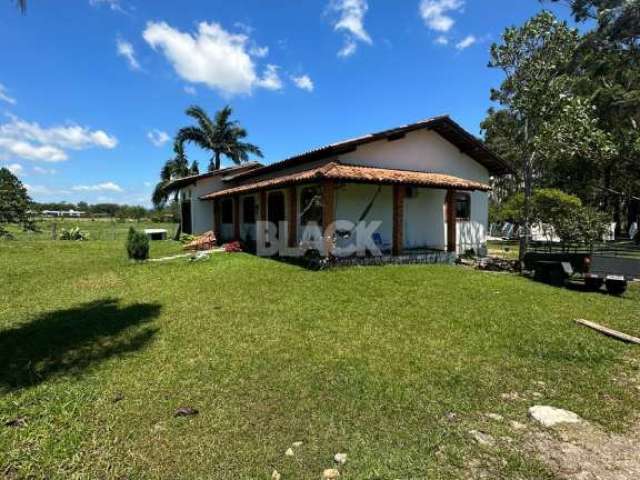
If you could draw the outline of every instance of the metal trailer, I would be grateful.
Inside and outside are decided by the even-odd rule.
[[[547,242],[532,242],[524,257],[523,269],[531,273],[536,280],[557,285],[562,285],[569,279],[582,281],[589,290],[597,291],[604,285],[610,294],[621,295],[626,291],[629,282],[640,278],[640,248],[630,242],[609,242],[590,245]]]

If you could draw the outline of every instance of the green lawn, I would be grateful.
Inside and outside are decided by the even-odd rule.
[[[640,409],[640,391],[623,380],[638,375],[639,350],[574,325],[573,319],[586,318],[639,336],[640,289],[634,285],[623,298],[554,288],[508,274],[483,273],[453,266],[398,266],[342,269],[317,272],[243,254],[214,254],[209,261],[132,264],[125,258],[122,241],[56,242],[44,240],[0,243],[0,476],[45,478],[173,478],[269,479],[274,468],[286,479],[318,479],[337,451],[349,454],[340,479],[424,479],[465,477],[474,461],[480,461],[497,478],[548,478],[548,473],[529,455],[517,452],[521,434],[510,430],[508,422],[489,421],[484,415],[490,411],[527,424],[526,409],[536,403],[568,408],[606,428],[621,430]],[[475,445],[467,432],[473,429],[516,440],[489,448]],[[151,244],[153,257],[179,252],[179,246],[171,241]],[[198,408],[199,416],[174,419],[174,409],[183,406]],[[7,428],[3,422],[25,416],[24,428]],[[283,453],[296,441],[304,442],[292,459]],[[517,391],[524,400],[504,400],[502,394]]]

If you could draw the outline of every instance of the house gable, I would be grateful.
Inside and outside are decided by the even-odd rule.
[[[354,151],[338,156],[340,163],[373,167],[447,174],[469,180],[488,183],[490,175],[488,169],[458,148],[435,131],[423,129],[410,132],[398,139],[390,140],[384,139],[358,146]]]

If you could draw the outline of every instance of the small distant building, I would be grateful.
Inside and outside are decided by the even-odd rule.
[[[42,215],[46,217],[50,217],[54,218],[59,217],[80,218],[86,214],[86,212],[73,210],[74,209],[70,209],[65,211],[53,210],[43,210]]]

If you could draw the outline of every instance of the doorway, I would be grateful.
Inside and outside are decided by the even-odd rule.
[[[276,238],[279,238],[280,234],[285,232],[280,232],[280,222],[285,221],[286,217],[285,197],[284,192],[278,191],[268,193],[267,218],[269,222],[275,225]],[[274,239],[269,239],[269,242],[276,240]]]
[[[191,200],[183,200],[181,203],[181,228],[183,233],[188,234],[192,234],[192,230],[191,207]]]

